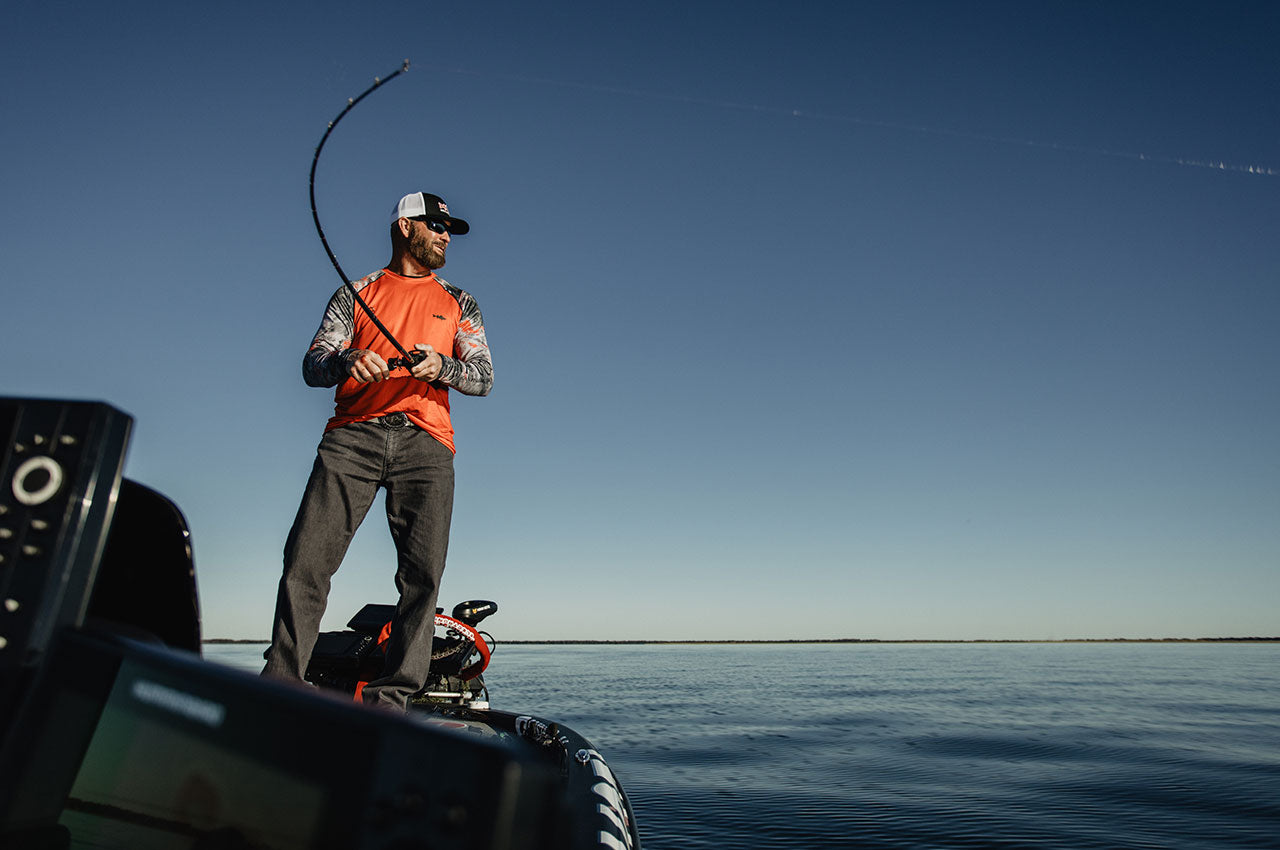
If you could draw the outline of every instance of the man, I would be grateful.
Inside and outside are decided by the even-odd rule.
[[[395,580],[400,596],[391,626],[383,675],[363,688],[363,702],[403,709],[409,696],[424,686],[428,673],[439,582],[445,563],[453,500],[453,433],[449,412],[449,388],[468,395],[487,395],[492,385],[492,365],[480,311],[473,297],[436,276],[452,238],[470,231],[467,222],[452,216],[440,197],[421,192],[404,195],[393,211],[391,222],[392,257],[387,266],[352,285],[395,339],[411,344],[422,356],[411,368],[387,366],[399,353],[345,286],[335,292],[303,363],[304,381],[311,386],[337,387],[335,413],[327,424],[303,498],[286,543],[272,639],[263,674],[301,681],[310,660],[333,576],[380,486],[386,488],[386,513],[399,560]]]

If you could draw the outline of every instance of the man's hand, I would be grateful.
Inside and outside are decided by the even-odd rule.
[[[424,382],[434,381],[440,374],[442,367],[442,359],[430,344],[415,344],[415,350],[425,353],[425,357],[410,370],[413,377]]]
[[[386,363],[381,356],[371,350],[357,350],[351,362],[349,373],[351,377],[358,382],[362,383],[381,382],[389,376],[390,372]]]

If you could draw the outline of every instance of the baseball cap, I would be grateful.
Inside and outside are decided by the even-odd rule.
[[[443,199],[436,195],[424,192],[413,192],[401,198],[393,210],[391,221],[393,223],[402,217],[409,218],[425,218],[444,222],[449,232],[455,235],[467,234],[470,225],[464,220],[451,216],[447,205]]]

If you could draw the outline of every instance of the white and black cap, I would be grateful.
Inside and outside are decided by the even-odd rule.
[[[466,234],[469,230],[469,225],[466,221],[452,216],[445,201],[437,195],[424,192],[409,193],[401,198],[393,210],[391,220],[392,224],[400,218],[435,220],[443,223],[450,234],[457,235]]]

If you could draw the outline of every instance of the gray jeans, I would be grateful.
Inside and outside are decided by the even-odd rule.
[[[452,509],[454,481],[453,452],[399,413],[337,428],[324,434],[296,517],[285,546],[283,574],[279,585],[273,634],[263,674],[301,680],[310,660],[327,602],[331,579],[339,568],[351,540],[372,503],[379,487],[386,488],[386,514],[399,560],[395,580],[399,597],[386,650],[386,661],[382,677],[367,684],[362,700],[403,709],[409,696],[423,687],[428,675],[439,584],[445,566]]]

